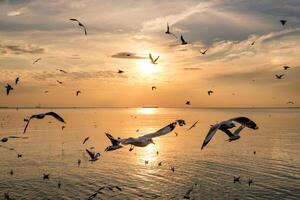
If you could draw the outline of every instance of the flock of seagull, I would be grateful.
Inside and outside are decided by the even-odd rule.
[[[167,135],[173,131],[177,137],[178,133],[174,131],[177,126],[182,126],[187,125],[183,119],[178,119],[155,132],[146,134],[138,137],[116,138],[110,133],[106,132],[105,134],[111,144],[105,148],[104,152],[110,152],[118,150],[127,146],[130,145],[129,151],[133,151],[135,147],[143,148],[151,144],[155,144],[154,139]],[[228,136],[228,142],[232,142],[241,138],[241,131],[245,128],[256,130],[258,129],[257,123],[247,117],[243,116],[241,117],[237,117],[222,121],[211,126],[202,144],[201,149],[204,149],[209,143],[217,132],[220,131]],[[26,123],[23,134],[25,134],[32,120],[41,120],[47,117],[51,117],[64,124],[66,123],[62,116],[61,116],[55,112],[48,112],[36,114],[24,119]],[[103,190],[115,191],[114,190],[122,191],[121,187],[113,185],[106,185],[101,187],[86,199],[90,200],[101,194]],[[93,150],[93,148],[90,148],[86,150],[90,162],[95,162],[100,159],[101,153]],[[182,45],[187,45],[188,43],[181,34],[180,38],[170,31],[170,27],[167,23],[167,29],[165,33],[172,36],[177,39],[179,38]],[[27,139],[27,136],[6,136],[1,139],[0,142],[5,143],[12,139]],[[186,193],[183,197],[190,200],[192,191],[199,185],[196,182]],[[72,18],[70,20],[78,23],[78,26],[83,29],[85,36],[87,36],[87,31],[86,26],[82,24],[79,20]],[[149,59],[153,65],[157,64],[160,56],[154,58],[150,52]],[[8,82],[5,87],[7,96],[14,88]],[[50,173],[43,173],[43,180],[50,180]],[[195,128],[199,121],[199,120],[191,125],[186,131],[190,131],[191,129]],[[233,183],[240,183],[240,177],[233,177]],[[276,79],[282,79],[285,74],[275,74]],[[4,199],[12,199],[7,191],[4,194]],[[204,55],[207,53],[208,49],[200,50],[200,54]],[[207,93],[209,96],[215,93],[213,90],[208,90]],[[288,22],[285,20],[280,20],[281,25],[283,26]],[[15,85],[18,85],[20,79],[18,76],[15,80]],[[67,71],[60,69],[55,69],[62,73],[67,73]],[[248,183],[249,187],[254,181],[249,178]],[[289,70],[290,66],[283,66],[283,70]],[[35,64],[43,59],[39,58],[32,63]],[[85,144],[90,138],[86,137],[82,144]],[[78,89],[76,93],[76,97],[82,92]],[[175,173],[175,167],[173,166],[169,169]],[[191,105],[191,101],[186,101],[185,105]],[[0,145],[2,147],[11,150],[15,150],[12,148],[8,148],[3,145]],[[76,165],[80,166],[81,162],[79,158]],[[121,74],[125,72],[122,69],[117,71]],[[58,183],[58,188],[62,187],[60,180]],[[157,86],[152,86],[152,90],[156,90]],[[288,104],[293,104],[295,103],[289,100]],[[17,154],[18,158],[22,157],[22,154]],[[158,166],[162,166],[162,162],[158,162]],[[61,81],[57,80],[60,85],[64,83]],[[12,175],[15,173],[11,169],[10,174]],[[254,40],[251,44],[252,45],[256,44]],[[149,163],[146,159],[145,166]],[[63,124],[62,130],[66,127]],[[235,127],[238,127],[234,130],[231,130]],[[252,153],[256,154],[256,150]],[[47,94],[49,91],[45,91]],[[159,153],[157,150],[157,156]]]

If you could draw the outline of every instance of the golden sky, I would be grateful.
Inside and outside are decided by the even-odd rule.
[[[179,0],[169,1],[100,0],[52,0],[48,1],[28,0],[0,0],[0,82],[2,89],[0,96],[0,106],[120,106],[131,107],[142,106],[179,107],[184,106],[187,100],[191,101],[191,107],[241,107],[264,106],[287,106],[286,101],[294,101],[296,106],[300,106],[300,25],[300,2],[292,0],[267,0],[263,1],[229,0],[201,1],[197,0],[183,1]],[[175,37],[165,34],[167,22],[169,23],[171,32],[178,36],[183,35],[189,44],[184,46]],[[89,35],[85,36],[83,30],[69,18],[76,18],[86,26]],[[10,95],[6,96],[5,86],[7,82],[15,88]],[[152,65],[148,57],[150,52],[154,57],[159,56],[158,64]],[[275,80],[275,74],[286,74],[282,80]],[[287,24],[283,27],[278,20],[287,19]],[[13,84],[16,77],[21,77],[18,85]],[[283,65],[291,66],[289,70],[282,70]],[[208,90],[216,92],[210,96],[206,95]],[[198,51],[208,49],[205,56]],[[77,97],[75,93],[78,89],[83,93]],[[58,72],[57,68],[67,71],[68,73]],[[37,58],[42,58],[39,62],[32,64]],[[151,86],[156,86],[157,90],[152,91]],[[119,69],[126,73],[117,74]],[[56,80],[63,81],[61,86]]]

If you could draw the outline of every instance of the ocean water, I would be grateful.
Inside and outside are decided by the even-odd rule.
[[[181,199],[192,186],[191,199],[300,199],[300,109],[188,109],[154,108],[105,108],[94,109],[52,109],[63,117],[67,123],[65,130],[60,129],[63,124],[49,117],[41,120],[32,120],[25,135],[29,139],[10,139],[5,143],[0,143],[0,196],[7,191],[13,199],[70,199],[87,199],[100,187],[106,185],[118,185],[123,191],[105,189],[95,199]],[[112,152],[103,152],[110,143],[103,132],[108,132],[117,137],[140,136],[144,134],[154,132],[177,119],[184,119],[188,125],[182,127],[178,127],[170,134],[154,139],[155,143],[143,148],[136,148],[130,152],[128,146]],[[211,124],[237,116],[246,116],[257,122],[259,130],[244,129],[239,140],[229,143],[225,134],[218,132],[205,149],[201,150],[201,146]],[[25,125],[24,118],[33,114],[51,111],[51,109],[0,109],[0,137],[15,135],[21,136]],[[85,151],[88,147],[94,147],[94,150],[102,154],[98,161],[91,163]],[[241,184],[233,182],[233,176],[241,176]],[[196,120],[200,120],[196,127],[189,131],[186,131]],[[50,173],[50,180],[43,180],[43,173]],[[247,182],[250,177],[255,182],[249,187]],[[85,137],[91,138],[83,145],[82,143]],[[17,158],[18,153],[23,154],[23,158]],[[78,168],[77,162],[78,158],[82,161]],[[61,189],[57,188],[58,182],[61,182]],[[170,171],[171,166],[175,168],[174,172]],[[11,168],[15,174],[10,175]],[[158,166],[158,162],[162,162],[162,166]],[[7,150],[12,147],[16,150]],[[145,165],[145,160],[150,162]],[[174,132],[178,133],[177,137]]]

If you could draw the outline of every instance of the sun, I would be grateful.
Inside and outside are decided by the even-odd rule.
[[[159,66],[157,65],[151,64],[149,60],[142,60],[138,65],[139,67],[141,72],[145,75],[147,75],[155,73],[159,71]]]

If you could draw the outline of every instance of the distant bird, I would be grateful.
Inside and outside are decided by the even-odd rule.
[[[256,151],[253,151],[253,154],[256,155]]]
[[[276,79],[282,79],[284,75],[285,74],[277,75],[278,74],[275,75]]]
[[[60,190],[61,186],[61,181],[58,181],[58,187]]]
[[[159,161],[158,166],[162,166],[162,162],[160,162]]]
[[[186,125],[185,121],[181,119],[179,119],[175,121],[180,125],[178,126],[182,126]]]
[[[33,63],[34,64],[43,59],[41,58],[36,59]]]
[[[157,89],[156,86],[152,86],[152,91]]]
[[[284,68],[282,69],[286,70],[290,68],[290,67],[286,65],[282,67]]]
[[[59,84],[63,84],[63,82],[58,80],[57,81]]]
[[[251,129],[258,129],[258,127],[255,122],[246,117],[236,117],[216,124],[211,127],[202,145],[201,149],[203,149],[210,141],[218,129],[225,133],[229,138],[228,142],[229,141],[233,141],[239,139],[240,137],[239,133],[246,127],[250,128]],[[235,122],[241,124],[241,125],[238,129],[237,128],[233,134],[229,129],[230,129],[236,126],[233,122]]]
[[[190,101],[188,101],[184,104],[188,105],[191,105]]]
[[[44,91],[44,93],[49,93],[49,91]]]
[[[79,20],[72,18],[69,20],[73,21],[78,22],[78,25],[84,29],[84,32],[87,37],[87,32],[86,28]]]
[[[81,160],[79,158],[77,162],[78,168],[80,166],[81,162]]]
[[[67,73],[67,71],[60,69],[55,69],[63,73]]]
[[[166,34],[167,34],[174,36],[177,40],[177,36],[171,32],[170,33],[170,28],[168,22],[167,24],[167,29],[165,33]]]
[[[176,132],[174,132],[176,137],[177,135],[178,137],[178,133]]]
[[[211,90],[209,90],[208,93],[209,96],[213,93],[215,92]]]
[[[157,151],[156,154],[159,155],[159,151]]]
[[[175,167],[173,166],[170,168],[172,172],[175,172]]]
[[[47,180],[45,179],[49,180],[50,178],[50,174],[45,174],[44,172],[43,176],[43,180]]]
[[[14,136],[6,136],[8,137],[3,137],[0,141],[4,143],[8,141],[9,139],[10,138],[14,138],[12,139],[18,138],[27,139],[28,137]]]
[[[123,147],[121,144],[121,142],[117,139],[114,138],[111,134],[107,133],[105,133],[107,137],[108,137],[111,142],[112,145],[107,147],[105,150],[106,151],[113,151]]]
[[[23,154],[17,154],[17,158],[22,158],[23,156]]]
[[[292,101],[288,101],[287,104],[294,104],[294,102]]]
[[[56,113],[54,112],[46,112],[48,113],[44,113],[33,115],[30,117],[24,129],[23,133],[25,133],[27,128],[29,124],[32,119],[42,119],[47,116],[51,116],[58,120],[59,121],[63,123],[65,123],[64,119]]]
[[[125,72],[122,70],[118,70],[119,75],[120,74]]]
[[[199,120],[197,120],[192,126],[187,129],[187,131],[188,131],[195,127]]]
[[[248,185],[250,188],[251,184],[253,184],[253,179],[250,179],[249,177],[248,181]]]
[[[205,55],[207,51],[207,49],[203,51],[200,50],[200,53],[203,55]]]
[[[89,140],[89,137],[86,137],[83,142],[82,144],[85,144],[86,141]]]
[[[93,162],[98,160],[101,154],[98,152],[97,153],[89,151],[87,148],[86,151],[90,157],[91,159],[89,161]]]
[[[12,169],[11,168],[10,175],[13,175],[14,173]]]
[[[77,97],[80,93],[81,95],[81,91],[77,90],[79,91],[76,91],[76,95]]]
[[[182,35],[181,35],[180,39],[181,41],[181,45],[185,45],[188,44],[184,39]]]
[[[253,46],[254,45],[256,41],[254,41],[250,44]]]
[[[6,87],[5,85],[6,90],[6,94],[9,95],[10,91],[14,89],[13,88],[10,84],[7,83]]]
[[[281,25],[284,26],[287,22],[287,20],[280,20]]]
[[[233,183],[236,183],[237,182],[241,184],[240,179],[240,175],[239,177],[235,177],[234,175],[233,179]]]
[[[153,58],[150,52],[149,57],[149,58],[152,64],[157,64],[157,62],[160,56],[159,56],[154,59]]]
[[[20,79],[18,76],[15,80],[15,84],[17,85]]]
[[[145,165],[149,164],[149,161],[147,160],[145,160]]]

